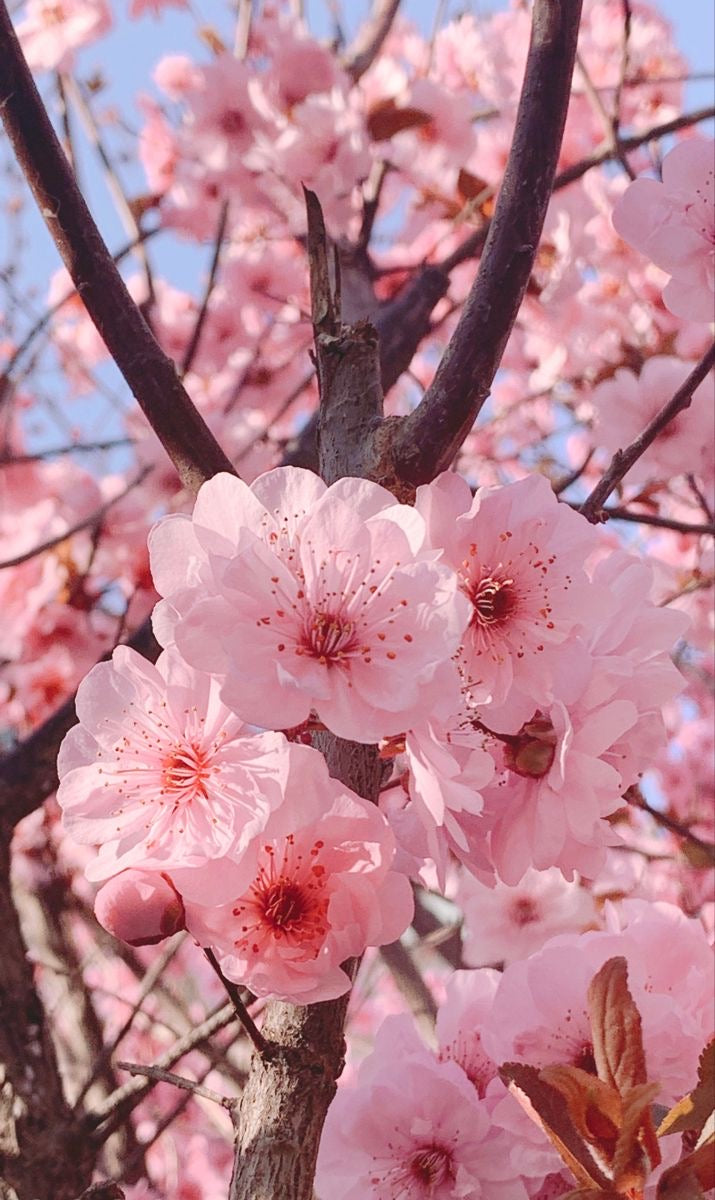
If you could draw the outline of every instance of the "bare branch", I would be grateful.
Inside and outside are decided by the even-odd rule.
[[[650,526],[698,536],[715,536],[715,524],[700,524],[679,520],[658,514],[637,512],[620,506],[611,506],[603,510],[604,518],[610,520],[617,520]]]
[[[238,1099],[223,1096],[195,1081],[158,1067],[120,1061],[116,1063],[116,1067],[126,1071],[133,1076],[144,1077],[155,1082],[165,1082],[195,1095],[209,1100],[231,1111],[235,1108]]]
[[[580,508],[581,513],[592,523],[598,523],[604,520],[603,505],[628,472],[674,417],[689,407],[695,391],[715,365],[715,344],[713,344],[671,399],[632,443],[624,449],[616,451],[603,477]]]
[[[428,1041],[432,1039],[437,1012],[435,999],[417,967],[412,952],[399,940],[380,948],[380,955],[388,967],[399,989],[407,1001],[416,1023],[422,1033]]]
[[[705,841],[692,833],[688,826],[672,817],[667,813],[656,809],[648,803],[636,785],[628,789],[624,798],[633,806],[645,812],[658,824],[683,840],[699,858],[702,866],[715,866],[715,845]]]
[[[239,987],[225,976],[213,950],[208,947],[204,947],[204,953],[207,960],[224,986],[234,1008],[236,1015],[243,1026],[257,1052],[265,1056],[269,1052],[270,1048],[266,1040],[258,1029],[247,1009]]]
[[[154,303],[154,286],[151,268],[141,228],[134,211],[128,199],[118,174],[104,145],[92,110],[79,84],[72,76],[68,75],[64,79],[64,88],[78,114],[86,135],[96,152],[103,167],[106,184],[126,232],[134,241],[136,254],[143,270],[147,293],[146,307]]]
[[[82,531],[99,526],[107,512],[124,498],[142,482],[153,468],[145,467],[121,492],[107,501],[92,513],[52,538],[0,563],[0,570],[16,567],[47,551],[52,549]]]
[[[477,275],[456,328],[425,397],[414,412],[398,423],[388,452],[394,474],[414,486],[428,481],[451,463],[485,401],[529,281],[552,189],[569,99],[581,8],[580,0],[535,0],[529,53],[509,159]]]
[[[355,84],[373,63],[389,33],[400,5],[400,0],[373,0],[372,10],[345,54],[344,68]]]
[[[622,152],[634,150],[649,142],[690,127],[701,122],[711,120],[715,115],[715,106],[707,106],[653,127],[637,135],[621,138],[619,144]],[[612,160],[617,156],[610,141],[592,154],[560,172],[554,180],[554,190],[559,189],[580,178],[594,167]]]
[[[84,1125],[89,1130],[96,1130],[94,1140],[105,1141],[126,1118],[128,1112],[132,1110],[151,1089],[158,1080],[129,1080],[94,1110],[85,1114]],[[169,1069],[190,1051],[197,1048],[220,1030],[237,1019],[232,1003],[227,1003],[189,1031],[158,1058],[154,1066],[160,1070]]]
[[[127,436],[113,439],[89,443],[70,443],[57,447],[53,447],[33,453],[0,455],[0,466],[12,466],[48,460],[47,459],[77,452],[82,453],[100,452],[133,445],[135,440]]]
[[[182,378],[187,374],[191,367],[198,349],[208,313],[209,302],[215,286],[217,278],[221,253],[229,212],[228,200],[224,200],[221,206],[218,222],[214,239],[214,246],[206,285],[202,302],[192,334],[181,364],[180,373]]]
[[[127,290],[93,220],[57,138],[26,63],[3,0],[0,0],[0,57],[3,67],[0,89],[0,112],[9,138],[44,219],[89,314],[132,391],[175,466],[184,485],[193,492],[207,479],[220,471],[236,472],[209,430],[178,378],[174,364],[161,350]]]

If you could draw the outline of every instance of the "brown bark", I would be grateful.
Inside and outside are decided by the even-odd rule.
[[[10,887],[9,867],[11,831],[5,823],[0,829],[0,925],[3,940],[2,969],[0,973],[0,1169],[0,1195],[3,1200],[72,1200],[90,1183],[95,1154],[65,1099],[53,1045],[46,1024],[42,1003],[36,990]]]

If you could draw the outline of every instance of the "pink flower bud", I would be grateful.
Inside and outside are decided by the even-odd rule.
[[[128,869],[107,881],[100,889],[95,900],[95,915],[100,924],[117,938],[134,946],[155,944],[184,928],[184,906],[180,896],[166,875],[133,869]]]

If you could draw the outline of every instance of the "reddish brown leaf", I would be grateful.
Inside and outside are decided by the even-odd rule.
[[[474,200],[483,195],[485,199],[492,189],[490,184],[486,181],[476,176],[467,170],[462,168],[459,173],[457,183],[457,190],[460,196],[464,200]]]
[[[698,1082],[694,1089],[676,1104],[662,1120],[657,1132],[659,1137],[669,1134],[694,1130],[699,1133],[703,1128],[712,1111],[715,1098],[715,1038],[705,1046],[700,1058],[698,1072]]]
[[[599,1078],[621,1093],[647,1081],[645,1057],[643,1048],[641,1018],[627,985],[627,964],[625,958],[619,956],[608,960],[594,977],[588,989],[588,1000],[595,1060]]]
[[[541,1080],[556,1088],[564,1097],[570,1119],[575,1129],[588,1146],[598,1150],[598,1160],[611,1164],[615,1152],[621,1121],[621,1101],[617,1092],[595,1076],[576,1067],[564,1066],[553,1066],[541,1070],[539,1074]]]
[[[373,141],[384,141],[402,131],[427,125],[432,119],[430,115],[422,110],[412,107],[398,107],[394,100],[390,98],[375,105],[367,116],[367,129]]]
[[[715,1187],[715,1134],[708,1137],[696,1150],[678,1163],[664,1172],[659,1181],[656,1195],[658,1200],[702,1200],[706,1191]]]
[[[594,1159],[588,1147],[574,1126],[569,1115],[566,1099],[558,1089],[540,1077],[540,1072],[534,1067],[518,1063],[506,1063],[500,1069],[501,1077],[532,1118],[542,1127],[579,1184],[587,1187],[605,1190],[612,1189],[612,1185]],[[524,1096],[530,1102],[528,1106],[524,1103]]]
[[[605,1191],[598,1188],[586,1187],[573,1190],[564,1195],[560,1200],[623,1200],[623,1195],[610,1189]]]
[[[612,1166],[612,1171],[615,1187],[622,1192],[632,1189],[642,1189],[652,1170],[661,1160],[660,1151],[654,1130],[650,1110],[650,1105],[660,1090],[658,1083],[646,1083],[627,1090],[622,1097],[622,1118]]]

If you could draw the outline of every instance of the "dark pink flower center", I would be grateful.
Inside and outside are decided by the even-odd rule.
[[[310,849],[307,863],[303,854],[295,850],[294,835],[288,835],[281,860],[276,862],[275,848],[269,844],[263,848],[268,860],[262,864],[245,900],[239,902],[233,910],[233,915],[244,920],[236,945],[240,947],[251,944],[251,935],[257,933],[259,928],[277,940],[290,939],[293,946],[298,943],[313,944],[317,955],[327,933],[327,920],[328,898],[325,893],[326,870],[318,861],[324,842],[317,840]]]
[[[350,655],[357,649],[358,641],[355,623],[341,615],[320,611],[315,611],[310,614],[304,629],[302,644],[299,648],[304,653],[308,653],[324,665],[341,661]]]
[[[537,711],[531,721],[526,723],[518,734],[504,739],[504,754],[506,766],[520,776],[528,778],[541,778],[549,772],[554,761],[558,738],[550,719]]]
[[[578,1049],[573,1059],[573,1065],[585,1071],[590,1074],[597,1075],[597,1068],[595,1059],[593,1046],[591,1042],[584,1042]]]
[[[443,1147],[433,1145],[420,1150],[410,1161],[410,1173],[413,1179],[423,1185],[431,1188],[444,1183],[449,1180],[452,1175],[452,1164],[451,1155]]]
[[[513,903],[511,909],[511,919],[517,926],[521,927],[535,922],[539,920],[540,914],[537,906],[534,901],[527,897],[517,897]]]
[[[206,782],[211,773],[211,755],[195,743],[175,747],[173,752],[162,762],[162,783],[165,790],[171,792],[191,792],[191,798],[198,796],[207,798]]]
[[[512,578],[499,579],[488,575],[470,586],[467,593],[473,605],[472,623],[484,627],[500,625],[509,620],[516,610],[518,599]]]

